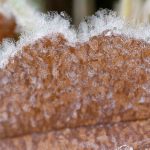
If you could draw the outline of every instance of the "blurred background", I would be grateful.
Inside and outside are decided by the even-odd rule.
[[[119,14],[121,16],[131,22],[131,24],[148,23],[150,23],[150,0],[31,0],[33,1],[39,5],[43,12],[51,11],[55,11],[60,12],[65,11],[72,19],[73,24],[78,25],[83,18],[87,16],[91,16],[95,12],[101,8],[105,8],[117,11]]]
[[[10,1],[16,4],[21,2],[24,1],[31,2],[36,6],[42,11],[45,13],[46,12],[50,11],[65,12],[69,15],[72,20],[72,22],[74,25],[78,25],[84,17],[90,16],[95,13],[95,12],[101,8],[106,9],[114,10],[122,17],[129,22],[131,22],[131,24],[150,23],[150,0],[0,0],[0,2]]]
[[[77,25],[80,23],[80,22],[84,17],[92,15],[95,12],[101,8],[105,8],[112,9],[114,8],[116,4],[119,0],[33,0],[36,4],[37,2],[41,9],[42,7],[42,11],[46,12],[49,11],[56,11],[60,12],[64,11],[71,17],[74,24]]]

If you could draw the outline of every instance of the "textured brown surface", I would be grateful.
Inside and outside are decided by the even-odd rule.
[[[11,18],[6,17],[6,16],[1,13],[0,14],[0,42],[5,38],[12,38],[16,37],[15,28],[16,30],[16,25],[15,21],[13,17]]]
[[[0,140],[0,150],[150,150],[150,120],[146,120],[148,121],[141,121],[125,123],[119,123],[112,125],[101,126],[83,127],[78,128],[74,129],[67,129],[60,131],[54,131],[41,134],[34,134],[21,137],[19,137],[11,139]],[[129,149],[129,148],[133,148],[134,149]]]
[[[37,132],[67,128],[75,128],[81,126],[88,126],[98,124],[102,124],[115,122],[145,119],[149,119],[150,115],[150,45],[141,41],[124,38],[121,36],[103,36],[93,37],[89,42],[81,44],[76,44],[76,47],[68,46],[66,41],[61,36],[51,39],[47,37],[40,39],[34,43],[25,47],[13,58],[10,61],[6,68],[0,70],[0,138],[12,137]]]

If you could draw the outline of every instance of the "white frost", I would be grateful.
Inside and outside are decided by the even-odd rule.
[[[4,9],[9,10],[15,16],[17,21],[18,27],[21,27],[21,35],[19,40],[15,43],[12,41],[4,41],[0,47],[0,68],[4,68],[8,62],[9,58],[14,56],[17,52],[21,50],[24,45],[31,43],[40,38],[47,35],[47,36],[51,36],[57,34],[55,33],[60,33],[64,35],[64,36],[69,42],[69,44],[74,44],[77,42],[85,42],[89,40],[92,36],[100,35],[101,34],[105,31],[109,31],[107,32],[106,32],[105,36],[111,36],[112,32],[114,34],[122,34],[130,38],[142,39],[146,41],[146,42],[150,42],[150,25],[144,26],[135,27],[129,26],[119,17],[113,12],[105,10],[99,11],[94,15],[88,18],[80,24],[78,29],[73,28],[70,23],[69,19],[66,17],[64,13],[61,13],[60,15],[56,13],[52,13],[45,15],[38,12],[27,3],[26,0],[7,0],[7,3],[0,5],[0,10],[2,10],[2,8],[4,13],[8,11],[4,11]]]

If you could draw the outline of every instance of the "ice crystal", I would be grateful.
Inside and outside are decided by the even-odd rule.
[[[8,62],[9,58],[14,56],[17,52],[21,50],[23,46],[33,42],[38,39],[46,35],[54,36],[54,35],[58,33],[63,35],[69,42],[69,44],[72,44],[78,42],[84,42],[88,41],[91,37],[99,35],[105,32],[105,36],[111,36],[112,33],[117,34],[124,35],[130,38],[141,39],[145,40],[145,41],[149,42],[150,38],[150,25],[144,26],[139,26],[133,27],[126,24],[124,20],[117,16],[115,12],[110,11],[106,10],[103,10],[96,12],[96,14],[90,17],[89,17],[84,21],[80,23],[79,28],[76,29],[71,26],[70,21],[62,12],[60,15],[55,12],[47,14],[41,14],[27,3],[26,0],[19,1],[17,0],[8,0],[8,1],[0,6],[0,10],[3,10],[3,12],[7,12],[9,10],[11,11],[7,14],[13,14],[16,18],[19,29],[21,26],[22,33],[20,38],[18,42],[14,44],[12,41],[7,41],[2,44],[0,48],[0,68],[3,68]],[[90,47],[94,50],[98,49],[97,48],[97,42],[96,44],[94,40],[90,45]]]

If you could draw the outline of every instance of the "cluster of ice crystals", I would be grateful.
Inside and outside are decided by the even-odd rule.
[[[119,34],[124,35],[130,38],[141,39],[142,39],[148,42],[150,41],[150,25],[144,25],[134,26],[134,27],[129,25],[122,19],[116,15],[117,14],[111,11],[105,10],[98,11],[94,16],[88,17],[88,18],[80,24],[78,29],[73,28],[70,23],[70,20],[66,17],[64,13],[59,14],[55,13],[50,13],[47,15],[41,14],[37,11],[31,6],[29,4],[26,0],[7,0],[6,3],[2,4],[1,3],[0,10],[5,10],[5,12],[9,10],[16,18],[18,26],[21,27],[22,33],[19,40],[16,44],[12,44],[12,41],[4,42],[0,48],[0,68],[3,68],[7,63],[9,58],[14,56],[15,53],[19,50],[25,45],[31,43],[36,40],[43,36],[48,35],[54,35],[58,33],[62,34],[69,42],[69,44],[73,44],[77,42],[84,42],[88,41],[91,37],[96,36],[101,34],[105,31],[107,31],[105,35],[106,36],[111,36],[112,32],[114,34]],[[94,42],[90,45],[92,49],[96,49],[98,44]]]
[[[150,45],[142,41],[133,40],[120,35],[124,35],[145,40],[145,36],[144,31],[150,27],[134,29],[125,25],[124,21],[117,17],[115,13],[104,10],[99,12],[80,24],[79,29],[72,29],[69,21],[63,15],[59,15],[55,13],[47,15],[34,14],[35,16],[31,13],[31,18],[27,15],[25,23],[20,23],[24,29],[19,41],[15,43],[11,41],[5,41],[0,48],[0,68],[5,67],[10,57],[14,57],[7,66],[7,68],[2,69],[0,73],[1,82],[0,87],[0,98],[10,102],[7,109],[5,106],[4,108],[14,115],[9,116],[5,112],[0,115],[0,122],[10,121],[14,126],[19,123],[18,117],[22,123],[23,120],[19,117],[22,116],[30,121],[31,127],[36,127],[46,123],[47,130],[51,129],[55,123],[56,128],[63,127],[71,125],[77,126],[81,118],[81,125],[84,125],[83,121],[87,122],[92,125],[93,121],[103,123],[107,117],[114,113],[115,121],[121,120],[122,117],[128,117],[128,109],[134,112],[134,108],[142,112],[136,104],[136,102],[144,105],[150,92],[149,74],[150,62],[149,58],[144,56],[149,52]],[[117,36],[110,36],[116,32]],[[71,121],[78,122],[74,125]],[[19,55],[15,54],[20,51]],[[21,2],[17,5],[22,5]],[[29,22],[28,27],[26,22]],[[19,115],[17,118],[15,115]],[[145,44],[146,50],[144,48]],[[131,114],[131,119],[133,119]]]
[[[46,130],[53,129],[53,123],[57,129],[59,129],[67,126],[74,127],[85,124],[82,122],[88,122],[90,126],[96,123],[100,123],[107,122],[108,116],[114,118],[110,121],[118,121],[125,120],[125,118],[133,119],[132,115],[130,117],[128,112],[142,112],[142,109],[138,109],[141,104],[143,108],[147,109],[147,101],[149,85],[149,82],[147,82],[148,74],[145,69],[148,64],[144,59],[147,59],[144,55],[148,55],[147,50],[149,49],[150,45],[145,43],[147,49],[143,49],[144,42],[130,39],[120,36],[106,37],[108,36],[101,36],[93,37],[90,41],[83,44],[80,44],[76,47],[68,46],[64,39],[59,35],[56,40],[47,36],[28,46],[24,47],[22,52],[15,56],[13,62],[8,64],[6,69],[1,70],[0,76],[2,80],[0,88],[5,93],[0,93],[0,98],[6,100],[6,102],[12,102],[12,98],[15,102],[10,104],[9,108],[3,107],[7,110],[12,111],[12,115],[6,120],[11,120],[10,124],[18,124],[23,121],[23,118],[18,118],[23,115],[30,123],[29,132],[31,127],[35,127],[39,126],[40,130],[45,123],[47,125]],[[21,115],[17,116],[16,111],[19,107]],[[1,120],[5,122],[5,116],[1,116]],[[45,53],[41,50],[45,46]],[[15,116],[16,122],[14,120],[12,116]],[[141,59],[141,54],[143,54],[143,59]],[[14,87],[12,89],[7,87]],[[9,73],[11,74],[9,78]]]
[[[10,56],[13,57],[17,51],[14,43],[12,42],[14,41],[4,41],[2,45],[0,45],[0,68],[4,68],[2,67],[6,66],[4,65],[8,63]]]

